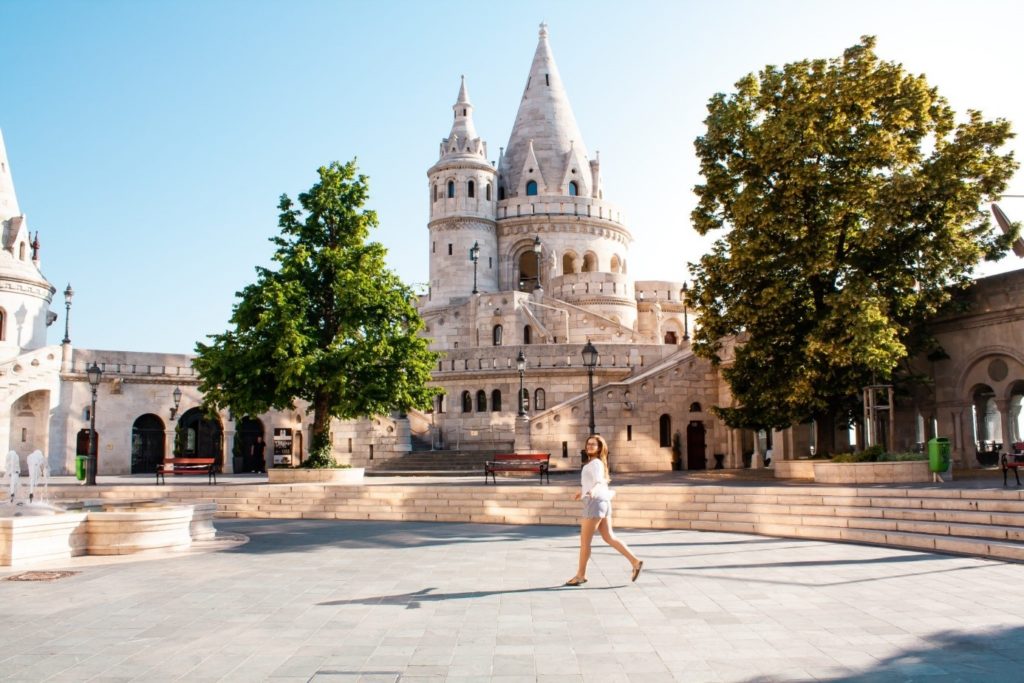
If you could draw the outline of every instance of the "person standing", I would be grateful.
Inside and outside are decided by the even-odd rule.
[[[252,447],[252,452],[254,471],[258,473],[266,472],[265,447],[265,443],[261,434],[256,440]]]
[[[608,446],[605,440],[600,435],[592,435],[586,440],[585,451],[588,461],[581,471],[581,490],[574,495],[574,500],[582,500],[584,505],[583,516],[581,522],[581,532],[579,562],[575,576],[566,582],[565,586],[579,586],[587,583],[586,570],[591,554],[591,545],[595,531],[599,530],[604,541],[614,548],[628,560],[632,568],[631,580],[635,582],[641,571],[644,563],[631,552],[628,546],[617,538],[614,533],[612,523],[611,500],[615,493],[609,488],[610,476],[607,461]]]

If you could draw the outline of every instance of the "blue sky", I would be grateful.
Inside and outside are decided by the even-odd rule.
[[[1024,3],[988,1],[721,2],[442,2],[214,1],[0,1],[0,121],[21,209],[41,236],[43,272],[58,289],[53,309],[63,315],[61,291],[70,281],[76,292],[71,320],[74,345],[88,348],[187,353],[206,336],[226,329],[236,292],[254,279],[254,266],[268,264],[280,194],[296,195],[313,183],[318,165],[356,157],[371,183],[370,207],[378,210],[381,226],[372,237],[389,248],[390,266],[409,284],[428,280],[427,179],[440,139],[448,133],[460,75],[465,73],[478,127],[494,160],[507,141],[536,44],[538,23],[548,22],[552,48],[587,146],[601,152],[605,197],[621,206],[636,240],[630,252],[630,272],[639,279],[677,279],[707,246],[688,224],[698,179],[692,143],[702,130],[706,101],[752,70],[805,58],[835,57],[866,33],[878,36],[878,54],[926,76],[959,112],[972,107],[1024,127],[1019,34],[1024,22]],[[1024,220],[1024,199],[1007,198],[1000,204],[1013,220]],[[1013,257],[984,270],[995,272],[1024,266]],[[1024,174],[1018,174],[1007,193],[1024,195]],[[64,318],[51,328],[50,342],[60,341]],[[1024,161],[1024,142],[1018,137],[1011,146]]]

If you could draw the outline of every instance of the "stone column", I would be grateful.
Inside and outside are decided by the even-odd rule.
[[[515,429],[514,450],[518,453],[527,453],[532,452],[531,443],[531,439],[529,430],[530,426],[530,421],[528,416],[516,416]]]
[[[234,444],[236,433],[234,429],[228,429],[224,431],[226,448],[227,452],[224,457],[223,473],[228,474],[234,474],[234,455]]]
[[[1001,451],[1006,452],[1012,451],[1011,441],[1012,437],[1010,430],[1009,413],[1010,401],[1007,399],[996,400],[996,405],[1000,421],[1000,439],[1002,443]]]

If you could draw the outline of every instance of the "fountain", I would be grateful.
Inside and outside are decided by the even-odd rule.
[[[62,501],[61,507],[47,502],[49,469],[46,458],[38,449],[27,456],[28,482],[27,501],[18,496],[24,496],[24,487],[20,485],[21,465],[18,454],[11,450],[6,458],[7,500],[0,504],[0,566],[14,566],[44,561],[65,560],[81,555],[123,555],[152,550],[187,550],[194,541],[212,540],[216,535],[213,521],[216,503],[181,504],[158,501],[116,501],[108,500]]]

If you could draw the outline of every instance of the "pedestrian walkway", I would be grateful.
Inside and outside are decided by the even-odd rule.
[[[66,567],[80,573],[46,582],[0,581],[0,679],[28,681],[595,681],[745,681],[822,680],[849,681],[1017,681],[1024,670],[1024,565],[877,547],[688,530],[622,531],[621,535],[646,562],[638,582],[629,584],[629,564],[598,540],[586,585],[577,589],[560,585],[574,573],[578,545],[575,527],[303,520],[221,520],[220,530],[250,537],[249,543],[213,552],[102,564],[72,562]],[[0,571],[0,579],[21,572]]]

